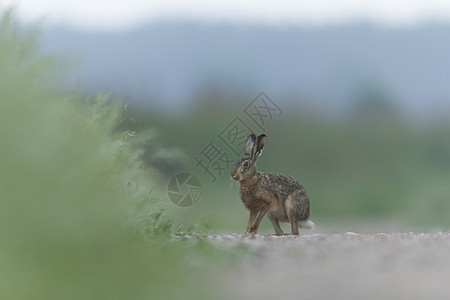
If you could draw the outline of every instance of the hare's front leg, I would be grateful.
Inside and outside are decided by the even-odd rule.
[[[248,223],[247,230],[245,234],[249,234],[252,233],[251,229],[253,225],[258,214],[258,211],[250,211],[250,215]]]
[[[274,203],[271,203],[260,211],[254,223],[250,228],[250,233],[256,233],[263,218],[266,214],[276,203],[277,202],[272,202]]]

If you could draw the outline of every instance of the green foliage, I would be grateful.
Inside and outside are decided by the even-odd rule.
[[[156,182],[140,159],[139,135],[131,131],[117,133],[121,107],[105,94],[84,101],[75,94],[58,89],[61,78],[57,60],[39,54],[37,40],[33,31],[20,29],[10,10],[0,16],[0,223],[0,299],[201,299],[208,293],[207,289],[197,287],[199,283],[209,285],[200,268],[191,267],[188,258],[208,246],[171,241],[166,238],[175,233],[190,231],[169,217],[162,202],[154,192]],[[156,237],[166,237],[163,241]]]

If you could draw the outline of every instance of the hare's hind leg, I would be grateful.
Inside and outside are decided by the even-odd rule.
[[[272,224],[274,228],[276,236],[277,235],[282,235],[283,233],[283,232],[279,224],[278,218],[277,220],[275,217],[271,216],[268,215],[268,217]]]
[[[286,213],[291,224],[291,235],[297,235],[299,234],[297,220],[297,209],[296,205],[295,200],[292,196],[292,194],[291,194],[289,195],[288,195],[285,201],[285,205]]]

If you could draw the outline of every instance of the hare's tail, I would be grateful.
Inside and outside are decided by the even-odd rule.
[[[312,221],[308,219],[309,220],[299,221],[297,223],[298,227],[305,229],[307,229],[314,230],[315,226],[315,225]]]

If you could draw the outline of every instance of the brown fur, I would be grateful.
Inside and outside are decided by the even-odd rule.
[[[239,181],[240,187],[240,197],[244,205],[250,212],[250,216],[247,228],[246,234],[256,233],[263,217],[267,214],[267,216],[272,223],[276,234],[283,234],[278,222],[289,222],[291,225],[291,234],[298,235],[298,230],[299,222],[308,220],[310,215],[310,206],[309,199],[303,186],[291,177],[279,174],[271,173],[257,172],[255,163],[265,144],[266,136],[261,134],[256,140],[256,135],[252,134],[247,138],[245,157],[238,160],[233,168],[231,175],[233,179]]]

